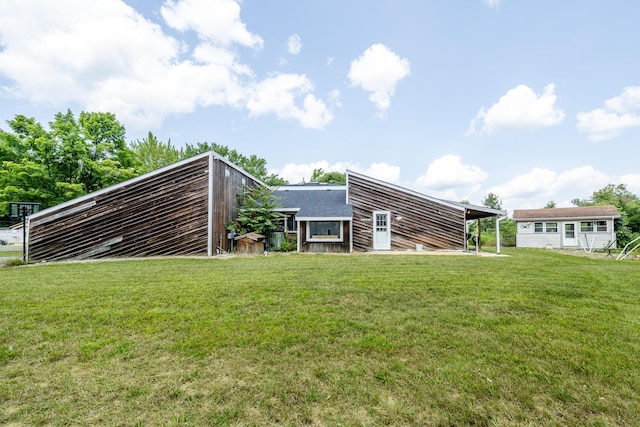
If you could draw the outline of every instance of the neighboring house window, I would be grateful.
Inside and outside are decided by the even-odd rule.
[[[544,230],[548,233],[557,233],[558,229],[557,224],[556,222],[547,222],[545,225],[546,230]]]
[[[534,225],[534,232],[537,233],[542,233],[543,231],[543,223],[539,222],[536,222]]]
[[[309,221],[307,229],[307,240],[314,241],[312,240],[321,241],[342,241],[342,221]]]
[[[581,233],[582,232],[593,232],[594,230],[594,221],[582,221],[580,224]]]
[[[292,232],[296,232],[297,230],[297,222],[295,219],[295,215],[286,215],[286,231]]]
[[[598,232],[607,232],[607,221],[605,220],[598,220],[600,221],[596,221],[596,228]]]

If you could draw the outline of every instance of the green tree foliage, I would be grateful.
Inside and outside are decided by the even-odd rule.
[[[342,185],[346,184],[346,174],[338,172],[325,172],[322,168],[314,169],[314,170],[310,179],[310,182],[324,183],[333,184],[338,184]]]
[[[498,196],[494,193],[490,193],[482,200],[482,206],[487,207],[493,209],[502,210],[502,204]],[[481,233],[485,233],[490,231],[494,231],[496,227],[496,220],[495,216],[490,218],[484,218],[480,220],[480,227]]]
[[[266,160],[255,155],[246,156],[240,153],[236,149],[231,149],[227,146],[214,143],[202,142],[195,145],[187,144],[180,151],[180,159],[186,159],[196,155],[210,151],[214,151],[224,157],[228,160],[263,182],[267,185],[272,186],[284,185],[288,182],[275,174],[270,174],[267,169],[266,164]]]
[[[554,201],[552,200],[548,202],[547,203],[544,207],[544,209],[550,209],[555,208],[557,207],[557,203]]]
[[[166,142],[159,141],[150,131],[145,139],[134,141],[131,146],[136,162],[136,168],[139,173],[146,173],[169,165],[179,161],[181,157],[180,151],[172,145],[170,140]]]
[[[276,199],[273,194],[273,190],[260,186],[253,187],[249,186],[245,186],[244,191],[237,196],[241,204],[236,221],[226,225],[228,230],[234,231],[241,235],[250,232],[255,232],[260,234],[267,235],[276,230],[278,226],[282,221],[282,214],[274,211],[279,207]]]
[[[640,198],[629,191],[625,184],[608,184],[608,185],[594,192],[589,199],[573,199],[572,203],[577,206],[615,205],[621,215],[620,219],[616,221],[615,227],[618,246],[622,246],[640,234]]]
[[[135,176],[133,165],[134,158],[125,141],[125,129],[111,113],[101,113],[83,112],[77,120],[69,109],[66,113],[57,113],[47,130],[34,119],[21,115],[16,115],[14,119],[7,121],[10,130],[0,130],[0,215],[6,215],[8,202],[13,201],[24,201],[41,203],[45,208],[113,184]]]

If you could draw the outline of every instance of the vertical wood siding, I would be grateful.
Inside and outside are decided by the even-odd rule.
[[[465,223],[464,211],[450,206],[433,201],[356,176],[348,175],[348,203],[353,206],[353,244],[354,250],[371,250],[373,246],[373,210],[391,211],[391,250],[416,249],[416,244],[422,244],[424,248],[441,249],[464,249]]]
[[[208,241],[209,156],[198,156],[173,168],[126,182],[66,204],[61,209],[54,209],[32,219],[29,232],[29,257],[31,261],[96,258],[195,254],[206,256]],[[224,234],[224,222],[232,218],[239,206],[235,196],[241,186],[243,176],[248,184],[254,184],[254,180],[216,158],[213,163],[214,167],[214,212],[211,230],[214,237],[214,249],[220,242],[225,250],[230,246],[225,234],[221,240],[215,240]],[[230,171],[225,177],[225,169]]]

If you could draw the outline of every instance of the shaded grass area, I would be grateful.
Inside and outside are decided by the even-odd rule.
[[[187,425],[554,425],[632,425],[640,418],[640,263],[567,256],[550,251],[511,249],[508,257],[401,255],[277,255],[266,257],[218,259],[174,259],[50,265],[3,269],[0,288],[0,409],[0,424]]]

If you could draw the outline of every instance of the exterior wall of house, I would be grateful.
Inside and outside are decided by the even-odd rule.
[[[347,202],[353,206],[353,250],[371,250],[373,246],[373,211],[391,211],[391,250],[415,250],[418,243],[425,248],[438,249],[463,249],[465,238],[465,223],[464,210],[420,196],[411,192],[396,189],[376,181],[363,178],[357,175],[348,174],[348,198]]]
[[[610,219],[596,218],[577,218],[573,219],[544,219],[540,220],[530,219],[516,222],[516,247],[539,248],[551,247],[557,249],[565,248],[580,249],[600,249],[606,247],[613,241],[615,241],[614,221]],[[606,221],[607,225],[607,231],[581,231],[581,222],[585,221]],[[548,232],[543,224],[542,232],[536,232],[535,227],[535,223],[540,223],[545,224],[550,222],[557,223],[557,231],[553,232]],[[575,230],[575,238],[568,238],[565,234],[565,224],[574,224]],[[616,247],[614,242],[612,248]]]
[[[255,182],[251,177],[210,154],[201,155],[79,198],[41,212],[29,218],[28,255],[31,261],[117,257],[125,257],[192,254],[207,255],[210,245],[228,250],[230,246],[223,223],[233,218],[237,211],[239,203],[235,196],[240,190],[243,181],[250,185]]]
[[[342,234],[343,238],[342,242],[325,242],[307,241],[307,221],[300,221],[299,224],[300,252],[319,253],[350,253],[350,238],[351,240],[349,221],[343,221],[342,226]]]

